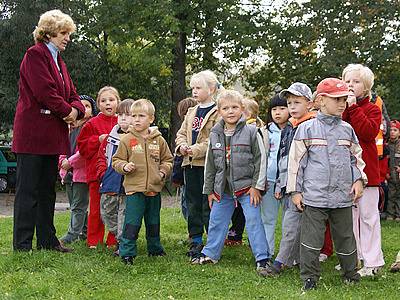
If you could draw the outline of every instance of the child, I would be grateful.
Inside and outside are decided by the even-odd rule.
[[[363,171],[365,164],[360,157],[362,151],[355,133],[349,124],[341,120],[341,116],[346,107],[346,101],[350,91],[344,82],[335,78],[328,78],[321,81],[317,87],[317,94],[321,107],[316,118],[303,123],[298,128],[294,136],[289,155],[287,193],[290,193],[293,203],[302,214],[301,225],[300,271],[301,277],[304,282],[304,290],[314,289],[320,276],[319,254],[323,245],[327,220],[329,220],[334,241],[344,278],[347,282],[359,282],[360,276],[357,272],[357,260],[356,245],[352,230],[352,204],[357,202],[361,196],[367,179]]]
[[[174,158],[172,175],[171,176],[171,180],[174,186],[181,188],[181,210],[184,217],[187,222],[187,218],[188,220],[187,211],[187,204],[184,193],[184,178],[182,164],[183,160],[182,156],[175,155]],[[189,108],[194,106],[198,103],[193,98],[189,97],[181,100],[177,106],[177,111],[180,118],[181,122],[183,122]]]
[[[388,181],[389,191],[388,203],[387,208],[387,220],[393,220],[400,221],[400,181],[399,177],[400,167],[400,121],[391,121],[390,136],[388,143],[390,151],[389,165],[390,173],[390,177]]]
[[[225,90],[218,96],[218,111],[222,119],[211,129],[209,144],[206,159],[204,187],[203,192],[208,196],[208,200],[211,210],[209,229],[207,243],[199,256],[192,258],[192,263],[196,264],[217,263],[221,255],[231,216],[234,210],[236,201],[241,203],[246,219],[246,227],[252,251],[256,261],[257,274],[263,276],[270,257],[268,250],[268,246],[262,224],[259,206],[261,199],[260,191],[265,188],[266,166],[266,156],[262,138],[256,127],[247,125],[242,115],[243,107],[243,98],[239,92],[231,90]]]
[[[88,121],[83,127],[77,139],[78,149],[80,153],[86,160],[86,174],[89,187],[89,209],[88,224],[87,243],[90,249],[95,249],[99,243],[102,244],[104,236],[104,226],[101,220],[100,211],[100,195],[99,191],[100,183],[97,177],[96,167],[97,157],[100,145],[117,122],[116,111],[120,99],[118,91],[114,87],[106,86],[99,90],[96,101],[100,112],[97,116]],[[106,243],[109,247],[116,245],[116,241],[115,237],[112,233],[108,233]]]
[[[375,139],[378,134],[382,118],[382,114],[378,106],[370,102],[372,88],[374,80],[374,76],[372,72],[369,68],[359,64],[349,64],[343,71],[342,77],[352,93],[348,98],[348,106],[343,114],[343,120],[349,123],[353,128],[359,140],[362,151],[362,158],[366,165],[364,170],[368,179],[368,185],[365,187],[363,195],[358,204],[353,207],[353,229],[357,244],[357,252],[360,260],[363,260],[364,266],[359,272],[361,276],[372,276],[376,274],[384,264],[383,254],[381,247],[381,233],[380,218],[378,206],[379,198],[379,188],[380,182],[378,157],[376,143]]]
[[[274,250],[275,242],[274,238],[276,222],[280,205],[283,210],[282,215],[282,225],[284,218],[284,213],[287,208],[287,196],[282,199],[284,202],[274,197],[274,187],[277,176],[277,165],[278,154],[282,130],[287,126],[289,117],[286,99],[282,98],[277,94],[270,100],[268,110],[268,116],[266,129],[269,131],[269,148],[267,174],[267,189],[266,193],[263,197],[261,204],[261,215],[266,236],[271,255],[274,255]]]
[[[232,225],[229,229],[227,238],[225,241],[225,245],[232,246],[237,245],[241,245],[245,226],[245,217],[240,203],[237,203],[231,219]],[[268,133],[263,127],[264,125],[261,119],[258,117],[259,113],[259,105],[254,99],[244,98],[243,101],[244,110],[243,111],[243,115],[246,120],[246,123],[255,125],[260,131],[264,140],[265,148],[266,153],[268,153],[269,145],[268,137]]]
[[[90,96],[84,95],[80,95],[79,97],[85,108],[85,114],[83,118],[75,123],[70,132],[71,156],[62,155],[59,157],[60,171],[60,176],[64,185],[65,183],[67,197],[69,201],[71,214],[69,227],[67,233],[59,239],[62,245],[71,243],[79,239],[85,240],[87,233],[87,210],[89,199],[88,186],[86,182],[86,168],[85,159],[82,157],[77,149],[77,137],[85,123],[92,117],[96,115],[96,105],[94,100]]]
[[[161,198],[160,193],[165,183],[165,178],[170,174],[172,166],[172,155],[168,147],[167,143],[156,128],[148,129],[154,120],[155,109],[153,104],[149,100],[143,99],[138,99],[131,105],[132,125],[127,134],[122,137],[116,153],[112,159],[112,166],[119,173],[125,176],[123,184],[127,197],[126,202],[125,217],[122,236],[120,240],[119,254],[122,260],[126,264],[133,264],[133,260],[137,254],[137,241],[143,217],[144,217],[146,229],[147,249],[149,256],[162,256],[166,255],[160,241],[160,218]]]
[[[189,108],[181,127],[177,133],[175,154],[183,156],[182,168],[184,168],[185,186],[185,196],[188,208],[188,229],[189,237],[192,241],[188,253],[188,257],[197,256],[203,247],[202,237],[204,230],[207,231],[208,227],[210,209],[208,205],[207,196],[202,193],[204,178],[204,163],[207,147],[209,132],[216,122],[218,115],[214,99],[220,89],[220,85],[215,74],[208,70],[193,75],[190,82],[193,98],[199,103],[195,107]]]
[[[111,166],[112,158],[116,151],[122,137],[127,133],[132,121],[130,109],[134,101],[133,99],[125,99],[119,103],[117,108],[118,122],[113,128],[108,136],[103,141],[99,149],[97,165],[97,177],[101,180],[100,189],[101,198],[100,199],[100,211],[103,222],[107,227],[110,232],[120,240],[122,231],[124,211],[126,198],[122,183],[123,179],[123,176],[116,172]],[[114,255],[118,256],[118,248],[114,253]]]
[[[292,84],[289,88],[284,90],[280,93],[280,97],[286,99],[289,113],[292,117],[288,125],[282,130],[280,146],[278,157],[278,176],[275,185],[275,198],[288,202],[288,207],[285,213],[282,228],[282,238],[280,243],[279,252],[273,264],[267,267],[267,276],[274,276],[279,274],[284,266],[292,267],[295,262],[299,263],[300,239],[300,229],[301,213],[291,201],[285,199],[287,179],[288,156],[293,136],[296,131],[299,124],[314,117],[315,113],[309,111],[313,105],[311,101],[312,94],[310,88],[304,83],[297,82]]]

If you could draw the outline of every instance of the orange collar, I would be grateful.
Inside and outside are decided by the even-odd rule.
[[[315,117],[317,113],[317,111],[311,111],[307,113],[301,118],[300,119],[296,119],[292,117],[289,120],[293,127],[296,127],[303,122]]]

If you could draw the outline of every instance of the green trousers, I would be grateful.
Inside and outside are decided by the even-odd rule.
[[[302,280],[311,279],[317,281],[320,276],[320,268],[319,255],[324,243],[324,236],[326,225],[326,221],[329,220],[333,240],[337,256],[340,263],[344,278],[352,278],[356,275],[357,259],[357,252],[356,243],[353,232],[352,217],[352,207],[330,209],[328,208],[318,208],[307,205],[304,209],[301,221],[300,252],[300,273]]]
[[[160,241],[160,217],[161,199],[160,194],[153,196],[146,196],[142,193],[137,193],[127,196],[125,212],[125,217],[122,235],[119,248],[121,258],[126,256],[135,257],[137,256],[137,241],[143,218],[145,223],[146,230],[147,250],[149,255],[156,255],[164,251]]]

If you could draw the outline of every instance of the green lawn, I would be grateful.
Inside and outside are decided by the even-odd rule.
[[[348,299],[399,299],[400,291],[400,274],[388,273],[388,268],[393,261],[400,247],[400,224],[393,221],[383,222],[383,246],[386,263],[385,268],[380,277],[365,279],[357,286],[348,286],[342,283],[339,272],[334,270],[337,258],[333,257],[323,264],[323,273],[317,289],[302,295],[298,269],[287,270],[280,278],[261,278],[255,272],[253,258],[247,245],[233,248],[225,248],[220,262],[216,265],[192,266],[185,255],[186,247],[183,242],[186,237],[185,223],[177,209],[165,208],[162,212],[162,240],[168,256],[160,258],[147,258],[142,231],[139,243],[139,255],[132,266],[125,266],[106,249],[88,250],[82,242],[74,244],[75,252],[71,254],[63,254],[47,251],[35,251],[31,253],[12,253],[12,218],[0,218],[0,299],[223,299]],[[56,215],[56,222],[59,235],[66,231],[69,213]]]

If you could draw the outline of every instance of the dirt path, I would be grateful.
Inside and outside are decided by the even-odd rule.
[[[8,217],[13,215],[13,209],[14,199],[15,195],[13,193],[7,194],[9,193],[0,193],[0,217]],[[69,205],[66,196],[65,192],[57,192],[56,205],[55,210],[56,212],[65,211],[69,209]],[[166,196],[162,198],[162,207],[178,207],[179,205],[175,197]]]

